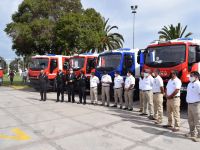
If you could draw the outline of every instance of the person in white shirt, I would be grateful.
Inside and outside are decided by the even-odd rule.
[[[132,73],[133,72],[129,71],[127,72],[127,76],[125,80],[124,90],[125,106],[124,110],[127,110],[132,111],[133,109],[133,95],[135,83],[135,79],[132,75]]]
[[[172,131],[175,132],[179,131],[180,129],[180,90],[182,85],[181,80],[177,77],[178,73],[179,72],[175,70],[171,72],[171,78],[168,82],[166,88],[167,107],[168,119],[168,124],[163,126],[165,128],[172,128]],[[172,126],[173,119],[174,117],[175,123],[174,127]]]
[[[151,76],[150,71],[151,70],[146,69],[144,72],[143,85],[143,89],[142,87],[143,91],[143,113],[139,115],[145,116],[143,115],[148,115],[148,107],[149,109],[149,114],[148,118],[151,120],[154,120],[154,116],[153,118],[154,113],[153,100],[153,93],[152,91],[154,78]]]
[[[25,84],[27,81],[27,79],[28,73],[26,69],[24,69],[21,74],[22,78],[22,82]]]
[[[143,95],[143,83],[144,73],[142,70],[141,75],[139,79],[139,96],[140,104],[140,108],[139,112],[143,112],[143,98],[144,100]]]
[[[104,74],[101,79],[102,87],[102,92],[101,90],[102,94],[102,105],[105,106],[105,99],[107,102],[107,107],[109,107],[110,103],[110,84],[112,83],[112,79],[110,75],[109,76],[105,70],[104,73]]]
[[[115,103],[113,107],[117,107],[118,102],[118,98],[119,100],[120,109],[122,109],[123,101],[123,96],[122,98],[123,93],[123,89],[124,81],[122,75],[121,77],[118,71],[115,72],[114,85],[114,95]]]
[[[160,71],[159,69],[155,69],[153,73],[154,75],[153,74],[154,79],[153,86],[153,96],[154,112],[154,118],[156,119],[155,124],[160,124],[162,123],[163,115],[163,101],[164,87],[163,80],[160,76]]]
[[[188,104],[188,122],[190,130],[190,131],[187,135],[186,133],[186,137],[192,137],[194,142],[200,142],[200,82],[199,80],[200,74],[196,71],[190,73],[190,79],[189,77],[190,83],[188,85],[187,89],[187,93],[186,100]],[[195,135],[195,127],[197,130],[197,138]]]
[[[100,78],[96,77],[94,72],[91,73],[90,82],[90,90],[91,104],[95,104],[96,105],[97,104],[98,90],[99,79]]]

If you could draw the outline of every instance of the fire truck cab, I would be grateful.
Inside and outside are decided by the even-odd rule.
[[[51,89],[55,90],[55,80],[58,70],[61,69],[65,74],[68,72],[69,66],[69,56],[57,55],[50,54],[48,55],[37,55],[32,57],[32,61],[29,67],[29,76],[31,87],[32,85],[35,89],[39,89],[38,78],[39,75],[41,70],[43,69],[46,74],[47,75],[49,80],[49,84],[48,88]]]
[[[82,53],[84,54],[76,55],[72,56],[70,59],[70,68],[72,68],[73,69],[75,74],[77,75],[75,76],[79,76],[81,71],[83,71],[86,76],[88,80],[87,81],[87,89],[89,89],[89,81],[91,74],[91,72],[95,72],[96,65],[98,54],[92,53]]]
[[[160,69],[161,73],[161,76],[166,84],[169,79],[170,79],[170,76],[171,70],[176,70],[179,72],[178,77],[181,79],[182,83],[182,87],[181,91],[186,91],[187,84],[189,83],[189,76],[191,71],[196,71],[200,72],[200,40],[196,40],[191,38],[181,38],[177,39],[168,41],[156,41],[149,45],[147,47],[144,51],[145,55],[145,62],[143,70],[144,69],[149,69],[153,71],[156,68]]]

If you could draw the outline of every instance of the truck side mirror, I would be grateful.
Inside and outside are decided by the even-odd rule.
[[[196,49],[196,61],[199,62],[200,62],[200,46],[197,46]]]
[[[70,68],[69,63],[70,62],[66,62],[63,64],[63,68],[66,70],[68,70]]]

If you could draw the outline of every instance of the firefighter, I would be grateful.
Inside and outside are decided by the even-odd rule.
[[[191,71],[190,78],[190,83],[188,85],[187,89],[187,93],[186,100],[188,104],[188,122],[190,130],[190,131],[187,135],[186,133],[186,137],[192,137],[194,142],[200,142],[200,90],[199,73],[196,71],[192,72]],[[195,127],[197,130],[197,136],[196,138],[195,131]]]
[[[83,103],[85,106],[86,102],[86,92],[85,94],[86,88],[86,81],[87,79],[85,75],[84,76],[84,71],[81,71],[81,73],[79,77],[78,78],[78,86],[79,96],[79,100],[78,104],[82,104],[82,100],[83,98]]]
[[[123,90],[124,82],[122,75],[121,77],[118,71],[115,72],[114,85],[114,95],[115,103],[113,107],[117,107],[118,101],[119,98],[120,109],[122,109],[123,101],[123,96],[122,98],[123,94]]]
[[[67,87],[68,91],[68,102],[70,102],[74,103],[75,101],[74,97],[75,93],[74,89],[75,85],[76,77],[74,73],[72,68],[70,68],[70,72],[66,77],[66,82],[68,89]]]
[[[127,110],[132,111],[133,109],[133,95],[135,83],[135,79],[132,75],[132,73],[133,72],[129,71],[127,72],[127,76],[125,80],[124,90],[125,106],[124,110]]]
[[[63,70],[59,70],[56,77],[57,92],[57,101],[55,102],[59,102],[59,98],[61,94],[61,102],[64,102],[64,98],[65,84],[65,76],[63,72],[61,71]]]
[[[167,107],[168,119],[168,124],[163,126],[165,128],[172,128],[173,133],[174,132],[176,132],[180,130],[180,90],[182,85],[181,80],[177,77],[178,73],[178,71],[175,71],[175,70],[171,72],[171,78],[168,82],[166,88]],[[173,123],[173,117],[175,121],[174,122],[175,123],[173,127]]]
[[[45,70],[41,70],[41,71],[38,77],[39,81],[40,89],[41,100],[39,101],[46,101],[46,97],[47,99],[46,95],[48,83],[48,78],[44,71]]]
[[[149,109],[149,114],[148,118],[151,120],[155,120],[153,116],[154,114],[153,99],[153,93],[152,91],[154,78],[151,76],[150,71],[151,70],[146,69],[144,72],[143,85],[142,83],[143,87],[142,85],[143,93],[143,113],[139,115],[146,116],[144,115],[148,115],[148,107]]]
[[[108,72],[104,71],[103,74],[104,74],[101,79],[102,87],[102,104],[104,107],[105,103],[105,99],[107,101],[107,105],[105,106],[109,107],[110,103],[110,85],[112,82],[111,76],[106,73]]]
[[[90,90],[91,104],[93,105],[97,105],[98,101],[97,98],[98,100],[98,89],[99,79],[96,75],[95,77],[95,73],[93,72],[91,73],[90,82]]]
[[[164,87],[163,80],[160,76],[160,71],[159,69],[155,69],[153,75],[154,79],[153,88],[153,96],[154,112],[154,118],[156,119],[155,124],[160,124],[162,123],[163,115],[163,101]]]

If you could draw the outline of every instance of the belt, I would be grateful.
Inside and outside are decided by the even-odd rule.
[[[141,90],[144,92],[148,92],[152,90],[150,90]]]
[[[190,104],[196,104],[200,103],[200,101],[192,103],[187,103]]]
[[[175,96],[172,98],[180,98],[180,96]]]
[[[97,86],[93,87],[90,88],[97,88]]]
[[[163,94],[160,92],[155,92],[157,93],[152,93],[155,94]]]
[[[116,89],[122,89],[122,87],[118,88],[113,88]]]

